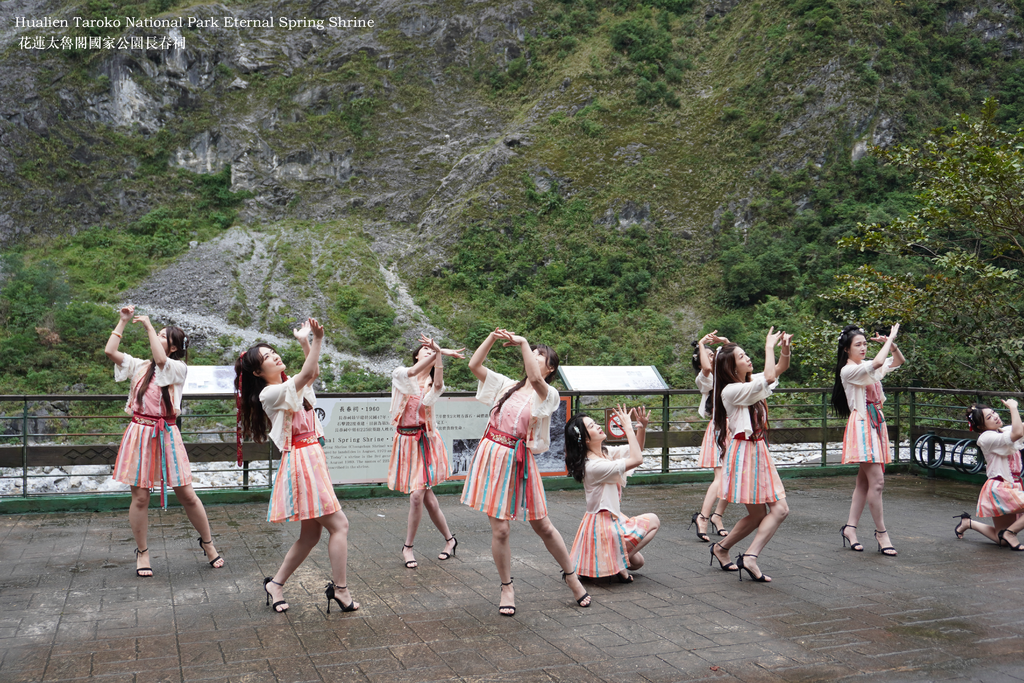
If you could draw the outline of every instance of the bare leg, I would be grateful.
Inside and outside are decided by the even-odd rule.
[[[344,512],[340,511],[316,519],[330,533],[328,549],[332,572],[332,579],[335,585],[335,594],[345,604],[352,603],[356,610],[360,607],[359,603],[354,603],[347,585],[347,535],[349,528],[349,523]]]
[[[744,566],[750,569],[754,577],[758,577],[762,575],[757,565],[756,558],[788,515],[789,509],[785,498],[778,501],[766,504],[768,511],[764,514],[764,505],[757,505],[761,510],[762,517],[757,527],[757,533],[754,540],[744,554]],[[727,540],[731,540],[736,534],[738,523],[733,532]],[[771,577],[765,577],[766,581],[771,581]]]
[[[443,552],[451,554],[455,543],[454,537],[449,528],[436,496],[432,490],[427,490],[424,496],[423,503],[431,520],[446,541]]]
[[[287,553],[284,560],[273,578],[274,583],[268,583],[266,587],[272,595],[272,602],[283,600],[283,586],[288,579],[306,558],[319,541],[322,527],[318,519],[301,520],[300,535]],[[287,609],[287,604],[281,610]]]
[[[419,489],[411,492],[407,531],[405,545],[402,550],[403,559],[406,563],[406,568],[415,568],[419,565],[416,562],[413,550],[414,540],[422,517],[424,497],[426,490]]]
[[[730,564],[729,550],[735,545],[757,529],[767,515],[767,510],[764,504],[745,504],[748,514],[739,520],[734,526],[729,536],[724,540],[714,545],[713,550],[714,555],[724,565]]]
[[[860,467],[860,471],[865,471],[868,484],[866,501],[874,522],[876,530],[887,531],[884,519],[882,494],[884,487],[884,478],[883,465],[864,463]],[[887,532],[876,536],[878,544],[883,548],[891,547],[892,545]],[[897,552],[893,551],[884,554],[894,556]]]
[[[514,614],[515,597],[514,588],[511,584],[512,579],[511,572],[511,556],[509,540],[510,530],[509,520],[502,520],[492,517],[488,517],[492,530],[492,556],[502,584],[499,606],[499,612],[506,615]],[[513,608],[512,610],[503,608]]]
[[[719,523],[716,523],[719,536],[726,536],[730,533],[724,527],[724,513],[728,506],[728,502],[723,498],[719,497],[714,511],[708,518],[713,522],[713,516],[719,516]],[[717,493],[721,495],[721,482],[723,478],[723,467],[715,467],[715,479],[718,484]]]
[[[537,520],[530,520],[531,526],[544,543],[547,550],[561,567],[563,572],[567,575],[566,580],[573,593],[575,599],[580,600],[587,592],[580,582],[575,573],[575,569],[571,564],[569,553],[565,545],[564,540],[547,516]],[[582,608],[590,605],[590,599],[583,599]]]
[[[854,490],[852,497],[847,523],[848,528],[843,530],[843,534],[854,544],[858,543],[856,528],[852,529],[848,527],[857,527],[868,497],[869,485],[867,467],[871,463],[862,463],[859,467]],[[883,526],[879,528],[887,528]]]
[[[129,510],[129,522],[138,550],[143,551],[137,555],[137,569],[152,566],[148,549],[148,511],[150,499],[150,492],[148,488],[131,486],[131,502]],[[153,576],[152,570],[143,572],[142,576]]]
[[[981,534],[990,540],[998,544],[1000,542],[997,535],[998,530],[995,526],[979,522],[970,518],[962,518],[956,529],[958,533],[962,534],[968,530],[973,530]],[[1007,515],[992,519],[997,526],[1001,520],[1008,520],[1001,528],[1007,528],[1011,522],[1015,520],[1016,515]]]
[[[660,526],[660,520],[653,512],[639,516],[650,520],[647,533],[628,556],[628,569],[638,569],[645,564],[644,557],[638,552],[644,547],[652,541]]]
[[[697,527],[699,532],[703,534],[707,534],[708,522],[712,514],[719,499],[721,467],[714,468],[715,476],[712,483],[708,488],[697,521]]]
[[[204,542],[202,546],[209,562],[213,560],[219,556],[212,542],[212,534],[204,507],[200,499],[196,494],[191,484],[173,488],[177,500],[183,507],[188,518]],[[225,561],[220,557],[214,567],[219,568],[224,567]]]

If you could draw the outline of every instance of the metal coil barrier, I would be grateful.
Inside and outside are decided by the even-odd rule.
[[[923,467],[930,469],[937,469],[945,463],[946,452],[945,439],[932,432],[923,435],[917,439],[911,452],[915,462]]]

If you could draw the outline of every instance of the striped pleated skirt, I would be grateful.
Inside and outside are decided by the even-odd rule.
[[[721,465],[721,461],[719,457],[720,452],[715,439],[714,421],[709,421],[701,444],[698,461],[698,467],[703,468],[714,468]]]
[[[765,441],[761,440],[752,441],[734,438],[728,446],[723,462],[723,478],[720,496],[730,503],[755,504],[775,502],[785,497],[785,490]]]
[[[877,422],[860,414],[859,411],[852,411],[845,430],[842,449],[842,464],[868,463],[887,464],[891,462],[890,444],[883,416],[879,410],[878,414],[879,419]]]
[[[437,432],[430,432],[416,428],[403,428],[395,434],[388,472],[388,489],[409,493],[415,490],[428,489],[447,480],[449,473],[449,458],[443,440]]]
[[[643,539],[649,530],[650,520],[645,516],[627,518],[615,515],[606,509],[595,513],[586,513],[577,532],[571,551],[571,563],[579,575],[593,578],[611,576],[627,569],[629,555]]]
[[[1024,489],[1019,482],[1008,483],[1000,479],[989,478],[985,483],[980,493],[977,506],[977,516],[992,518],[1005,515],[1024,512]]]
[[[326,463],[325,453],[319,443],[296,448],[284,453],[274,483],[268,513],[268,522],[294,521],[319,518],[340,511],[341,507],[334,490]]]
[[[140,424],[133,420],[126,429],[119,447],[112,478],[123,484],[146,488],[158,486],[163,479],[168,487],[176,487],[188,485],[192,482],[189,460],[178,427],[172,423],[168,424],[169,429],[161,430],[158,438],[153,438],[157,431],[155,426]],[[163,463],[161,459],[161,445],[163,449]]]
[[[541,519],[547,516],[546,500],[540,473],[532,453],[526,448],[523,464],[518,466],[513,448],[498,443],[485,436],[480,442],[469,466],[461,499],[462,503],[497,519],[517,519],[530,520]]]

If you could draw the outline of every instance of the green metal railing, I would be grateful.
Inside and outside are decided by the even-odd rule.
[[[33,485],[33,481],[58,477],[102,476],[102,472],[84,473],[82,466],[111,470],[125,423],[124,395],[0,395],[0,497],[25,497],[55,494]],[[229,475],[232,481],[204,488],[243,490],[267,488],[272,481],[278,455],[271,444],[244,444],[242,469],[235,467],[234,399],[231,394],[208,396],[185,396],[179,423],[194,471]],[[692,469],[707,422],[696,414],[701,395],[694,389],[683,390],[616,392],[562,392],[572,400],[573,412],[584,412],[603,422],[603,409],[618,402],[648,405],[652,416],[645,445],[648,453],[660,451],[660,467],[644,465],[644,471],[668,473]],[[831,417],[828,404],[831,389],[817,388],[779,388],[769,401],[770,441],[778,456],[784,446],[804,461],[791,467],[819,467],[837,463],[845,420]],[[1014,397],[1024,399],[1024,394],[908,387],[887,388],[886,416],[896,462],[909,458],[909,446],[923,434],[931,432],[950,439],[964,438],[964,407],[975,401],[989,401],[997,411],[1003,408],[996,398]],[[322,394],[324,398],[389,397],[389,393]],[[474,396],[466,392],[449,392],[448,396]]]

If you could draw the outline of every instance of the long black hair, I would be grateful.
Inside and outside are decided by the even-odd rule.
[[[723,389],[730,384],[749,381],[753,373],[748,373],[742,378],[739,374],[736,363],[736,355],[737,343],[728,343],[719,348],[713,363],[714,384],[713,389],[713,410],[716,438],[720,453],[724,454],[729,436],[726,429],[728,417],[722,398]],[[768,424],[767,402],[762,400],[748,408],[754,438],[767,438]]]
[[[848,417],[851,413],[845,390],[842,384],[841,377],[842,369],[847,365],[850,347],[857,335],[866,336],[865,332],[857,325],[848,325],[843,328],[837,344],[837,361],[835,369],[834,380],[831,402],[834,415],[841,417]]]
[[[235,363],[236,381],[236,429],[239,435],[239,446],[241,437],[257,443],[265,443],[271,426],[270,420],[263,408],[260,398],[261,391],[268,385],[266,380],[255,373],[261,369],[263,362],[263,348],[275,351],[273,347],[266,343],[257,343],[241,354]],[[313,408],[304,397],[303,408],[308,411]],[[281,375],[282,381],[286,381],[289,376],[282,370]]]
[[[178,360],[187,359],[187,337],[182,329],[176,326],[167,326],[165,330],[168,347],[175,346],[175,351],[167,354],[169,359]],[[136,392],[136,409],[141,411],[143,407],[143,398],[155,374],[157,366],[155,361],[151,360],[148,370],[140,383]],[[165,408],[165,415],[173,415],[173,406],[168,387],[161,387],[162,401]]]
[[[691,359],[692,366],[695,372],[702,373],[702,367],[700,359],[700,355],[699,340],[691,342],[691,346],[693,347],[693,351]]]
[[[565,461],[568,474],[579,482],[583,482],[588,451],[589,433],[584,422],[584,414],[580,413],[572,417],[565,426]]]
[[[550,373],[544,377],[544,382],[549,382],[556,374],[559,363],[559,358],[557,353],[553,348],[543,344],[530,345],[531,350],[540,350],[545,357],[548,365],[551,369]],[[505,393],[502,397],[495,405],[491,412],[498,415],[503,405],[512,395],[526,384],[528,378],[524,377]]]

